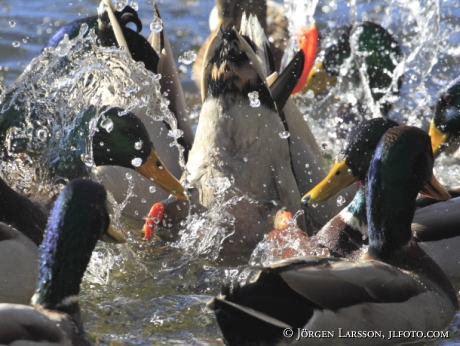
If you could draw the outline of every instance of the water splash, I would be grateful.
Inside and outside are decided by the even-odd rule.
[[[287,220],[283,220],[286,224],[278,226],[279,227],[268,234],[264,235],[264,239],[257,245],[249,260],[249,264],[253,266],[261,265],[265,266],[277,261],[288,258],[308,256],[330,256],[328,249],[322,248],[317,245],[315,237],[309,237],[297,227],[296,218],[303,214],[303,211],[299,211],[292,217],[288,217]]]
[[[78,36],[70,41],[66,35],[57,47],[45,48],[42,54],[32,60],[23,73],[14,83],[5,88],[1,96],[0,110],[3,115],[0,124],[0,140],[9,150],[0,157],[5,163],[1,168],[1,175],[9,184],[27,195],[37,190],[36,185],[51,192],[71,178],[91,175],[96,177],[92,148],[92,137],[99,129],[98,124],[110,133],[114,123],[103,115],[113,106],[124,110],[118,115],[122,116],[129,111],[139,114],[144,114],[154,120],[158,118],[169,123],[173,132],[177,130],[176,120],[168,108],[168,100],[161,94],[158,76],[145,69],[142,63],[135,62],[123,50],[113,47],[99,47],[96,36],[93,30],[88,31],[87,25],[82,25]],[[46,193],[43,200],[47,202],[54,194]],[[174,136],[174,145],[179,145]]]

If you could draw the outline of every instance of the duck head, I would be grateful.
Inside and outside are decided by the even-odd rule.
[[[116,165],[132,169],[152,180],[166,191],[181,199],[186,199],[183,187],[177,179],[170,173],[157,154],[146,129],[142,121],[136,116],[130,112],[124,115],[120,116],[121,110],[118,108],[113,108],[105,112],[99,123],[105,122],[109,122],[111,126],[99,126],[99,130],[94,134],[93,141],[93,154],[95,166],[110,165]]]
[[[407,126],[398,126],[388,130],[379,142],[369,168],[367,183],[367,216],[369,228],[369,251],[375,258],[382,259],[391,254],[400,247],[408,243],[412,236],[411,225],[415,209],[415,200],[419,191],[424,189],[429,184],[433,177],[433,170],[434,159],[429,135],[419,128]],[[444,193],[440,189],[439,194]]]
[[[327,176],[311,190],[303,196],[302,201],[303,205],[310,205],[324,201],[328,199],[351,184],[356,181],[364,181],[369,167],[369,163],[381,138],[388,129],[397,126],[397,123],[387,118],[374,118],[376,119],[365,120],[352,129],[347,138],[341,150],[337,156],[334,164]]]
[[[436,105],[435,112],[430,125],[429,134],[431,138],[432,146],[435,156],[439,155],[444,144],[447,144],[460,134],[460,82],[457,80],[450,85],[445,93],[441,94]]]
[[[367,67],[366,69],[369,80],[369,87],[374,101],[378,101],[382,98],[393,83],[393,73],[397,65],[402,59],[403,56],[399,44],[388,31],[376,23],[370,22],[363,22],[352,26],[351,25],[338,29],[332,36],[333,43],[325,49],[322,62],[318,63],[315,69],[310,73],[309,80],[312,84],[311,88],[320,92],[331,83],[330,77],[335,77],[339,76],[342,64],[353,56],[351,68],[351,74],[358,74],[358,68],[363,65]],[[397,87],[392,90],[393,94],[398,94],[402,83],[402,76],[397,81]],[[384,114],[388,113],[389,105],[385,104],[380,107]],[[321,86],[315,87],[316,82],[320,84],[325,80],[327,83]],[[329,77],[324,78],[324,70]],[[314,76],[318,73],[318,77]]]
[[[303,205],[310,205],[327,200],[334,195],[354,182],[358,181],[365,182],[370,162],[374,154],[378,144],[384,134],[390,129],[398,126],[397,123],[387,118],[377,118],[363,121],[351,131],[343,147],[337,157],[334,165],[326,177],[317,185],[303,196],[302,201]],[[450,198],[450,196],[433,175],[432,178],[420,192],[421,193],[438,200],[445,200]],[[437,191],[442,191],[441,195]]]

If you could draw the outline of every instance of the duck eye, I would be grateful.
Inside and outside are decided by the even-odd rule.
[[[135,135],[134,131],[133,131],[129,128],[123,128],[122,127],[121,132],[124,136],[131,137],[135,137]]]
[[[442,97],[442,98],[445,103],[450,104],[452,102],[453,98],[454,97],[450,94],[447,94]]]
[[[337,176],[341,174],[341,171],[339,170],[337,170],[335,174]]]

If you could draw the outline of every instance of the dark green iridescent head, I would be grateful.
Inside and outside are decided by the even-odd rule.
[[[435,113],[433,119],[434,124],[442,133],[447,135],[450,137],[455,137],[460,135],[460,81],[456,79],[450,86],[445,93],[440,96],[436,105]]]
[[[341,163],[345,158],[347,167],[351,170],[352,174],[360,180],[364,182],[368,170],[371,159],[380,140],[387,130],[398,125],[397,123],[387,118],[376,118],[374,119],[366,120],[355,126],[349,134],[343,147],[337,157],[336,161]]]
[[[138,167],[132,164],[136,158],[141,160],[141,164],[146,162],[153,149],[153,145],[146,129],[141,120],[131,112],[121,116],[118,114],[124,114],[123,110],[115,107],[108,110],[99,118],[96,131],[92,139],[93,160],[96,166],[107,165],[120,166],[132,169]],[[98,112],[97,107],[91,106],[83,115],[76,120],[72,130],[61,145],[59,152],[50,163],[48,170],[51,177],[64,177],[70,180],[88,175],[88,168],[81,159],[87,152],[87,146],[89,134],[89,125]]]
[[[60,194],[50,214],[44,238],[39,250],[40,254],[40,263],[38,283],[36,293],[32,299],[32,303],[42,305],[46,308],[64,311],[70,309],[79,293],[81,281],[98,239],[107,231],[110,221],[106,206],[106,191],[101,184],[88,180],[79,179],[69,182]]]
[[[135,169],[136,165],[133,165],[133,159],[138,158],[142,160],[142,164],[146,162],[153,148],[153,144],[143,123],[137,116],[130,112],[124,115],[119,116],[124,111],[118,108],[113,108],[104,113],[98,123],[99,130],[94,134],[93,141],[93,155],[96,166],[107,165],[116,165],[128,168]]]
[[[350,57],[352,50],[351,45],[353,45],[355,53],[354,60],[354,67],[350,73],[357,73],[357,69],[364,63],[367,67],[367,73],[369,77],[369,86],[374,100],[377,101],[385,94],[377,89],[387,89],[391,84],[393,79],[392,74],[397,64],[402,58],[402,53],[398,43],[389,32],[376,23],[368,22],[364,22],[359,24],[338,29],[334,35],[337,42],[326,48],[323,64],[326,71],[331,75],[338,76],[342,64]],[[398,82],[398,90],[402,83],[402,77]]]
[[[367,187],[367,214],[369,229],[369,252],[377,258],[384,259],[400,247],[406,244],[412,237],[411,224],[415,210],[415,200],[422,187],[430,181],[434,161],[429,134],[415,127],[399,126],[388,130],[382,138],[377,147],[369,169]]]

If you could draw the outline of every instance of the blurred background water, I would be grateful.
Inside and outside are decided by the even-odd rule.
[[[213,316],[205,307],[205,302],[220,291],[222,278],[243,280],[250,274],[246,268],[200,258],[178,269],[171,269],[169,264],[180,257],[180,250],[166,247],[162,244],[148,244],[138,241],[138,233],[134,232],[130,244],[123,247],[100,245],[93,258],[83,286],[82,301],[83,318],[90,337],[95,344],[106,345],[182,344],[197,345],[221,344],[220,335]],[[390,29],[401,44],[406,60],[404,81],[400,99],[396,103],[392,116],[401,121],[420,126],[424,123],[438,92],[460,74],[460,7],[457,1],[434,1],[376,0],[340,2],[332,0],[318,2],[315,18],[320,32],[324,36],[332,29],[359,20],[373,20]],[[99,0],[78,0],[62,2],[47,0],[36,1],[17,0],[13,1],[0,1],[0,82],[6,86],[14,81],[34,57],[39,55],[44,45],[60,26],[76,19],[95,14]],[[176,59],[185,52],[191,50],[197,51],[209,33],[208,16],[214,4],[213,0],[158,1],[165,27],[173,48]],[[199,98],[192,78],[191,65],[179,65],[189,108],[194,116],[199,114]],[[446,186],[458,185],[460,174],[458,163],[443,156],[435,169]],[[148,37],[153,11],[153,1],[138,1],[140,18],[144,24],[142,34]],[[456,319],[450,328],[451,340],[432,341],[428,344],[445,345],[456,345],[460,344],[460,320]],[[327,150],[331,153],[337,152],[339,142],[330,144]],[[140,229],[140,224],[126,222],[130,229]],[[312,124],[323,142],[324,131]]]

